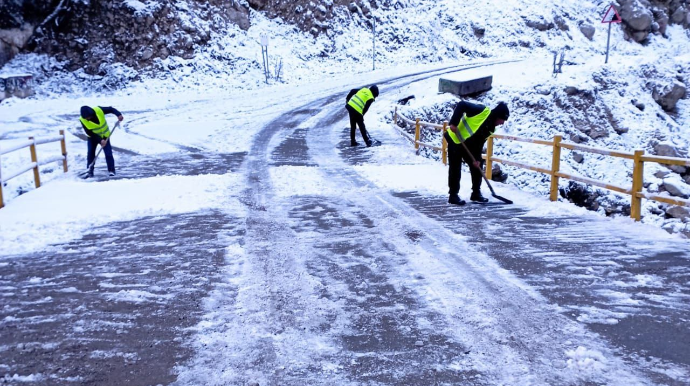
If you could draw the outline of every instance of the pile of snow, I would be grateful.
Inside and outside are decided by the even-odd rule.
[[[0,243],[3,247],[1,253],[24,253],[41,250],[52,244],[62,243],[82,236],[84,232],[98,225],[150,216],[192,212],[210,208],[216,208],[228,206],[226,195],[231,187],[237,185],[235,175],[228,174],[222,176],[214,175],[158,177],[134,180],[119,180],[100,183],[88,183],[72,178],[65,178],[52,182],[49,186],[41,188],[19,197],[10,205],[2,209],[0,220]]]

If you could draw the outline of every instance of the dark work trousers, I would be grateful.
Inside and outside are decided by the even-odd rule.
[[[100,138],[89,137],[87,142],[88,146],[87,157],[87,167],[89,167],[95,158],[95,154],[96,150],[100,145]],[[115,172],[115,164],[112,152],[111,142],[109,141],[103,149],[103,153],[104,152],[108,170],[110,172]],[[90,169],[91,172],[93,172],[94,168],[93,165]]]
[[[348,112],[350,120],[350,132],[351,142],[354,143],[355,141],[355,133],[356,125],[359,126],[361,134],[366,144],[370,141],[364,122],[363,115],[358,112],[353,108],[349,105],[345,105]]]
[[[462,160],[469,166],[471,175],[473,192],[479,192],[482,181],[482,172],[472,165],[472,161],[462,144],[455,144],[446,131],[444,136],[448,144],[448,161],[449,172],[448,177],[449,195],[458,195],[460,187]],[[481,153],[483,145],[479,147],[477,143],[472,143],[468,146],[475,160],[482,162]]]

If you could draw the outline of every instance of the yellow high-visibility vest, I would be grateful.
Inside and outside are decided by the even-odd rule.
[[[361,114],[363,114],[364,108],[366,104],[369,100],[374,99],[373,95],[369,88],[362,88],[353,96],[352,96],[348,102],[348,105],[355,109],[355,110]]]
[[[485,122],[489,115],[491,111],[487,106],[482,112],[472,117],[468,117],[464,113],[457,127],[462,139],[459,139],[455,133],[451,128],[448,128],[447,131],[454,143],[459,144],[465,141],[469,138],[476,133],[480,126]]]
[[[111,135],[103,110],[99,107],[93,107],[93,108],[100,123],[94,123],[81,117],[80,118],[80,122],[89,130],[100,136],[102,138],[107,138]]]

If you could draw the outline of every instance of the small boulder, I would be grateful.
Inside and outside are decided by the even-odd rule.
[[[681,152],[677,149],[675,145],[669,142],[665,141],[666,142],[660,142],[654,145],[654,151],[656,155],[666,157],[681,157]]]
[[[644,103],[637,101],[639,100],[634,99],[630,101],[638,110],[643,111],[644,111],[646,106],[645,107]]]
[[[673,23],[679,24],[683,24],[687,17],[688,13],[685,8],[681,6],[675,10],[676,11],[672,13],[670,18]]]
[[[672,207],[666,210],[666,214],[674,218],[681,219],[684,223],[690,222],[690,208],[681,206],[672,206]]]
[[[529,27],[543,32],[554,28],[554,23],[548,21],[541,17],[538,18],[540,19],[532,20],[527,20],[525,24]]]
[[[570,140],[575,143],[579,144],[588,142],[588,138],[585,136],[579,133],[571,133],[570,136]]]
[[[584,162],[584,156],[583,154],[579,152],[573,151],[572,153],[572,157],[574,161],[580,164]]]
[[[592,41],[595,33],[595,27],[590,24],[584,24],[584,23],[579,26],[580,33],[581,32],[588,40]]]
[[[560,31],[569,31],[569,27],[563,17],[559,15],[556,15],[554,18],[554,22]]]
[[[141,60],[146,60],[150,59],[153,55],[153,51],[150,47],[146,47],[140,54]]]
[[[653,87],[652,95],[655,101],[666,111],[673,111],[675,108],[678,101],[686,96],[686,86],[679,81],[674,79],[672,82],[661,84],[660,82]]]
[[[564,90],[565,93],[570,96],[578,94],[580,91],[577,87],[571,86],[566,86]]]
[[[655,21],[655,23],[657,26],[657,31],[663,35],[665,35],[669,22],[669,17],[665,11],[659,10],[654,10],[653,13]]]
[[[492,175],[491,180],[503,183],[507,180],[509,176],[505,173],[504,173],[502,169],[498,163],[493,163],[492,166]]]
[[[670,173],[670,171],[666,170],[659,170],[655,172],[654,175],[656,178],[660,178],[662,179],[669,175]]]
[[[667,192],[673,196],[678,197],[686,198],[690,197],[690,186],[683,181],[679,175],[675,174],[670,174],[664,178],[663,183],[663,187]]]
[[[653,22],[653,16],[651,11],[638,2],[635,1],[624,4],[621,8],[619,13],[622,19],[629,31],[630,36],[637,42],[642,42],[647,38]]]

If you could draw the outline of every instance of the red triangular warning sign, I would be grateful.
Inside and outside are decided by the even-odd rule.
[[[606,12],[603,18],[602,23],[620,23],[623,21],[622,20],[616,9],[613,5],[611,5]]]

